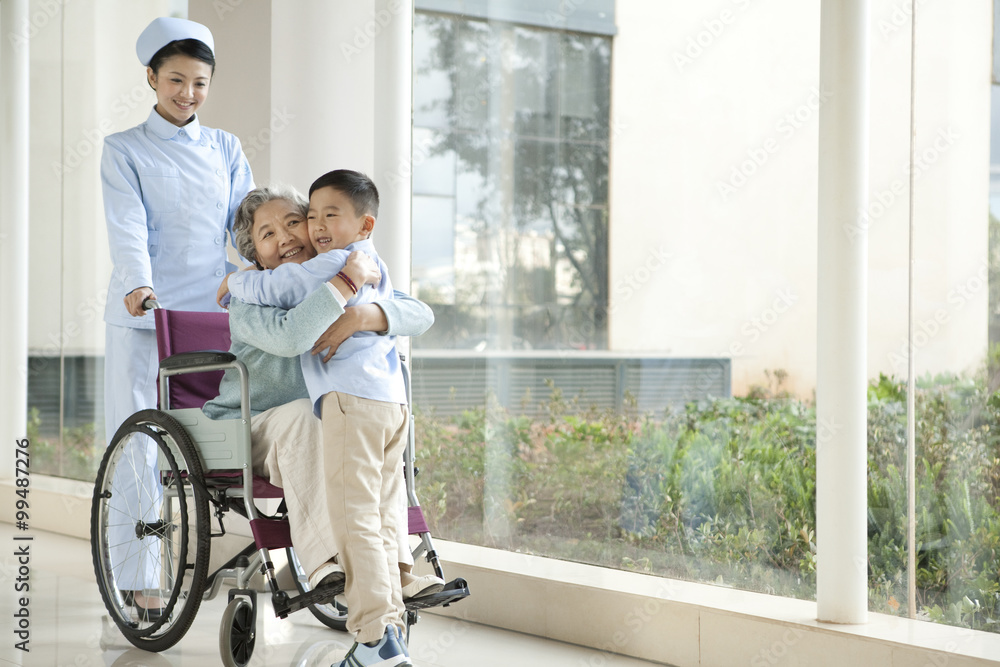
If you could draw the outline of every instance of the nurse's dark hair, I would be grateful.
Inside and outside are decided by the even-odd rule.
[[[214,75],[216,61],[212,51],[203,41],[195,39],[183,39],[170,42],[155,53],[150,61],[149,66],[156,74],[167,59],[177,55],[182,55],[197,59],[209,65]]]
[[[342,169],[329,172],[318,178],[309,188],[310,198],[315,191],[325,187],[331,187],[341,192],[351,200],[355,210],[356,215],[370,215],[377,218],[379,206],[379,197],[377,189],[373,181],[365,174],[355,171]]]
[[[235,214],[233,230],[236,248],[240,255],[262,268],[257,259],[253,236],[252,232],[255,214],[262,205],[273,200],[285,200],[291,203],[299,209],[304,220],[308,210],[308,202],[302,194],[290,186],[277,184],[269,186],[256,188],[248,193],[240,204]]]

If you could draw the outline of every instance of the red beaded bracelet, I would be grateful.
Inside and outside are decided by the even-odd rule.
[[[354,282],[341,270],[337,275],[337,277],[341,278],[347,285],[351,290],[354,295],[358,294],[358,289]]]

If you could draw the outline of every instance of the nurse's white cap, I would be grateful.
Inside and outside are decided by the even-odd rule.
[[[195,39],[205,43],[214,55],[214,39],[210,30],[204,25],[185,19],[170,17],[161,17],[153,20],[141,33],[136,44],[136,53],[140,61],[144,66],[148,66],[156,52],[174,40]]]

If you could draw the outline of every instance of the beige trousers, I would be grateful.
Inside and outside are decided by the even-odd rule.
[[[330,480],[327,497],[333,522],[335,542],[341,546],[339,560],[346,573],[346,600],[349,611],[347,626],[358,642],[378,641],[389,624],[404,629],[403,616],[405,609],[402,599],[397,553],[401,520],[399,515],[405,499],[402,460],[408,426],[408,411],[405,405],[369,400],[338,392],[330,392],[321,399],[326,478]]]
[[[307,399],[300,399],[268,410],[252,418],[251,425],[252,456],[254,473],[265,477],[273,484],[283,489],[288,511],[292,543],[306,574],[310,574],[340,551],[337,545],[328,495],[334,482],[329,478],[321,422],[313,414],[311,402]],[[408,544],[404,493],[398,505],[400,518],[395,556],[401,563],[412,564],[413,560]],[[398,461],[401,467],[402,455],[400,450]]]

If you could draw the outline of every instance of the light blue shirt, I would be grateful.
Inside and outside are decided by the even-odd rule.
[[[235,211],[246,194],[254,188],[251,170],[238,139],[230,133],[201,126],[197,118],[180,128],[161,117],[153,108],[145,123],[105,138],[101,169],[104,205],[113,269],[108,291],[105,321],[118,326],[153,329],[153,317],[131,317],[122,302],[128,292],[143,286],[151,286],[163,307],[178,310],[219,312],[215,290],[225,274],[236,268],[226,261],[226,231],[231,234]]]
[[[371,332],[358,332],[342,343],[333,358],[325,365],[319,355],[303,354],[300,358],[303,377],[316,413],[320,414],[320,399],[327,393],[335,391],[378,401],[406,404],[406,398],[399,358],[395,346],[395,336],[380,336]],[[257,271],[241,271],[229,277],[228,284],[233,298],[249,304],[275,306],[286,309],[293,308],[342,270],[350,253],[356,250],[364,251],[378,264],[382,278],[378,286],[362,286],[357,295],[347,302],[348,306],[390,299],[393,293],[387,268],[378,256],[370,239],[349,245],[344,250],[331,250],[301,264],[282,264],[273,270]]]

